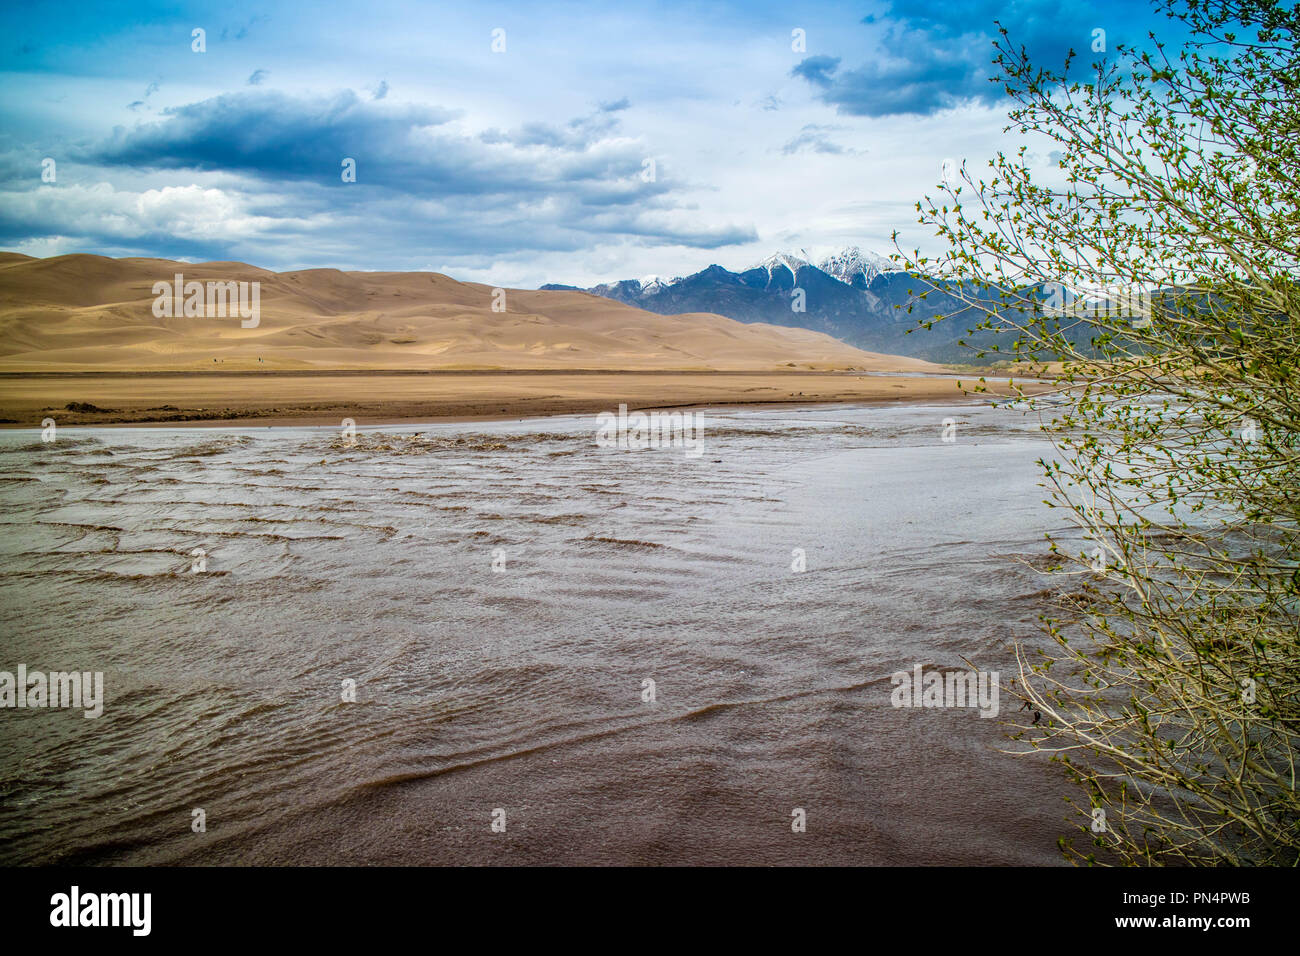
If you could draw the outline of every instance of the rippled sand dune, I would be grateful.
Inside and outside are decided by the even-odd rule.
[[[0,371],[139,371],[220,369],[679,369],[758,370],[793,369],[933,370],[937,367],[920,360],[860,351],[821,333],[762,324],[747,324],[713,314],[657,315],[583,292],[498,289],[433,273],[342,272],[331,268],[279,273],[236,262],[185,263],[172,260],[71,255],[40,259],[0,252]],[[155,317],[153,283],[172,282],[178,273],[188,282],[259,282],[259,316],[256,328],[242,328],[240,317]]]

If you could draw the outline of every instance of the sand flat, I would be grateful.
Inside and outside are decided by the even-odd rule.
[[[958,378],[804,372],[446,372],[423,374],[370,372],[252,373],[0,375],[0,416],[6,427],[37,427],[46,416],[61,424],[194,423],[215,425],[255,420],[260,424],[339,424],[343,418],[353,418],[359,425],[419,421],[520,418],[613,410],[622,402],[633,408],[868,402],[956,401],[963,397]],[[68,411],[69,403],[95,406],[103,411]],[[972,376],[959,379],[969,389]],[[991,391],[1006,388],[991,382]]]

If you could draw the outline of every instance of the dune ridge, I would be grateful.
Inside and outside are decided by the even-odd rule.
[[[937,371],[940,367],[921,360],[861,351],[819,332],[738,321],[708,313],[663,316],[579,291],[504,290],[505,311],[493,311],[494,288],[432,272],[362,272],[316,269],[278,273],[240,262],[186,263],[163,259],[105,257],[78,253],[42,259],[0,252],[0,371],[28,373],[217,370],[564,370],[761,371],[790,370]],[[239,317],[155,317],[153,283],[170,282],[178,272],[187,280],[260,282],[260,319],[256,328],[241,328]]]

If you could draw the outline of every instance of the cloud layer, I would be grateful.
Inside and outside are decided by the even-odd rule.
[[[1109,29],[1112,44],[1139,20],[1117,4],[977,3],[952,7],[895,4],[864,18],[832,2],[801,7],[634,3],[602,14],[497,3],[452,16],[420,4],[374,0],[361,15],[325,16],[313,7],[274,0],[258,10],[214,15],[211,7],[99,5],[52,33],[61,6],[38,0],[0,12],[6,96],[0,108],[0,246],[43,254],[66,251],[250,261],[273,268],[439,269],[466,278],[516,285],[694,271],[713,261],[738,269],[780,247],[809,248],[855,243],[882,249],[895,228],[907,230],[916,199],[936,182],[943,159],[991,153],[1001,145],[1001,92],[987,81],[996,16],[1044,62],[1058,62],[1070,46],[1084,51],[1095,26]],[[193,52],[191,34],[204,28],[207,52]],[[506,37],[505,52],[492,52],[497,29]],[[48,158],[58,167],[52,182],[42,178]]]

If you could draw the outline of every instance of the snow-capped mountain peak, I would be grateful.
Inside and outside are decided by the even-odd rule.
[[[682,277],[678,276],[669,278],[657,275],[649,275],[640,279],[641,290],[642,294],[655,294],[667,288],[680,281]]]
[[[857,246],[851,246],[838,253],[828,256],[816,264],[816,268],[850,286],[865,288],[879,275],[899,271],[899,267],[887,257],[863,250]],[[804,250],[800,250],[800,256],[782,251],[772,255],[753,266],[748,271],[763,269],[771,279],[773,273],[785,269],[795,276],[801,268],[813,265],[812,260]]]
[[[792,275],[797,275],[798,270],[811,264],[806,258],[801,258],[788,253],[779,252],[768,257],[748,270],[761,269],[765,270],[770,278],[774,271],[783,268],[789,270]]]
[[[858,276],[862,277],[862,283],[868,285],[879,275],[891,272],[899,271],[899,267],[886,257],[852,246],[835,255],[829,256],[818,265],[821,270],[847,284],[854,285]]]

